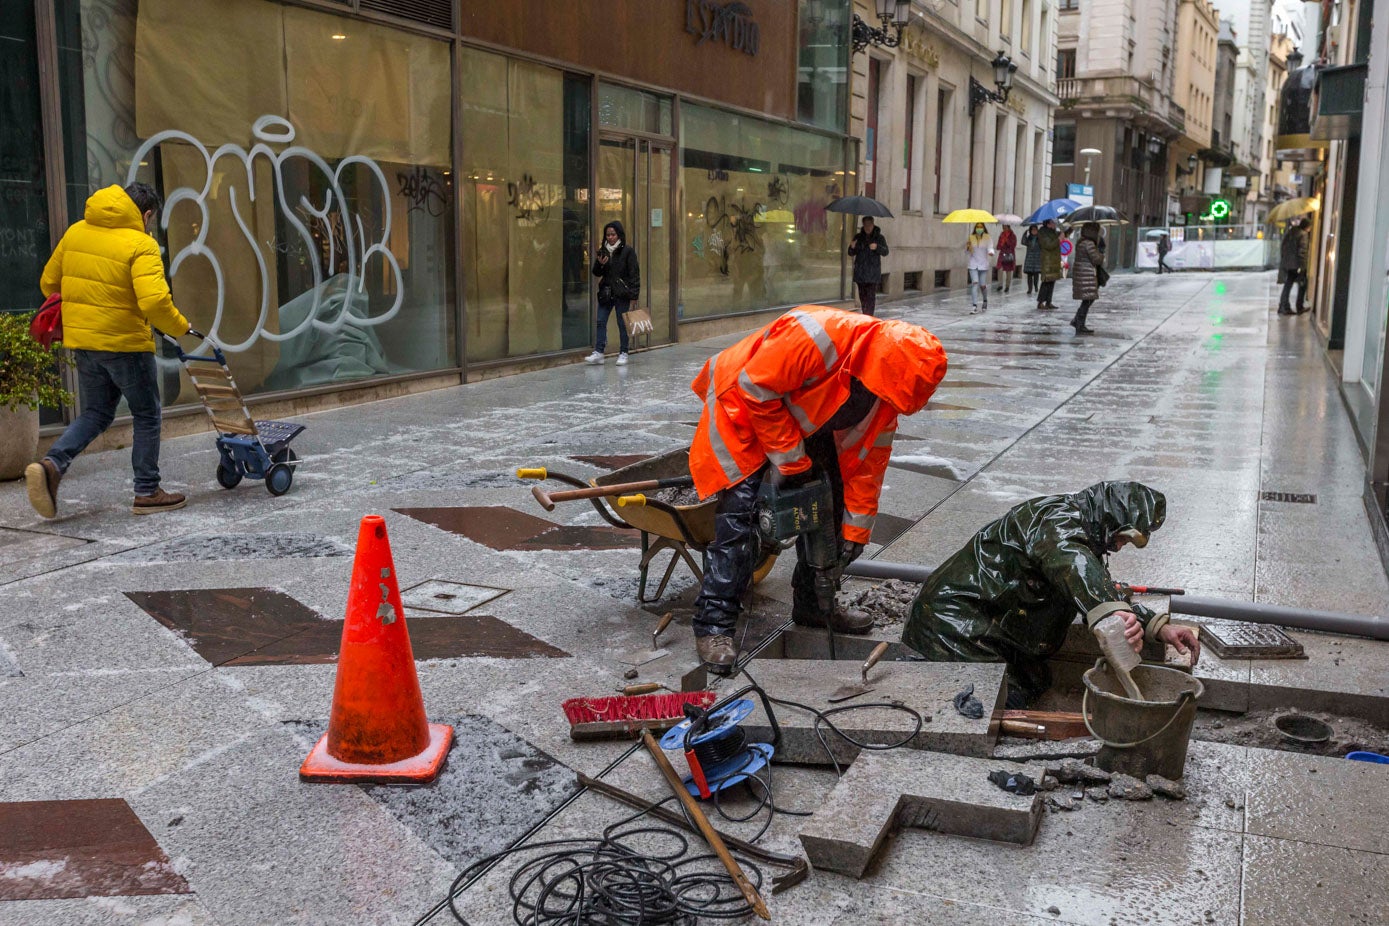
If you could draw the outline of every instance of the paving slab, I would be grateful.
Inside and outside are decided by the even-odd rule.
[[[852,710],[838,712],[829,719],[847,735],[862,743],[889,744],[907,739],[909,748],[985,757],[990,755],[998,734],[990,719],[994,710],[1001,710],[1007,695],[1003,665],[912,662],[880,662],[868,675],[873,692],[839,705],[830,704],[827,697],[842,685],[860,682],[860,662],[843,660],[757,659],[751,667],[751,675],[772,697],[799,702],[821,711],[854,705]],[[829,764],[831,752],[839,763],[853,762],[859,754],[859,747],[826,729],[822,745],[813,713],[791,707],[774,706],[783,737],[777,751],[777,761],[790,764]],[[985,708],[982,719],[970,719],[958,713],[951,702],[956,693],[970,685]],[[772,731],[758,698],[752,698],[756,708],[745,723],[750,739],[769,741]],[[900,702],[928,719],[914,736],[915,721],[903,711],[873,706]]]
[[[1042,793],[1025,796],[1009,793],[988,780],[988,775],[1002,766],[996,760],[932,753],[926,754],[897,750],[861,754],[800,832],[800,840],[813,867],[860,878],[891,835],[900,828],[917,827],[945,835],[964,836],[1025,845],[1031,844],[1042,816]]]
[[[1389,855],[1250,835],[1246,837],[1242,897],[1242,926],[1343,926],[1347,924],[1383,924],[1389,907]]]
[[[1250,748],[1249,785],[1247,804],[1247,830],[1250,834],[1389,855],[1389,832],[1382,826],[1362,827],[1362,820],[1389,820],[1389,765]]]

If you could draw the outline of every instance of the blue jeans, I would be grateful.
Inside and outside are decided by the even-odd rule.
[[[81,413],[51,447],[46,457],[54,463],[60,473],[66,473],[74,458],[111,425],[122,395],[126,400],[133,419],[132,465],[134,472],[134,491],[136,496],[152,495],[159,490],[160,476],[158,464],[161,429],[161,409],[155,359],[153,352],[114,352],[77,349],[73,351],[77,369]]]
[[[595,350],[600,353],[605,352],[607,344],[607,331],[610,314],[616,309],[620,340],[620,350],[623,354],[629,351],[629,336],[625,321],[625,315],[630,305],[630,301],[626,300],[607,302],[600,300],[597,317],[597,329],[595,345]]]

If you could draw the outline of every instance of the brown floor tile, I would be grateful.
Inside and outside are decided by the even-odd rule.
[[[910,519],[880,512],[875,517],[871,538],[871,542],[886,546],[894,541],[916,523]]]
[[[272,589],[212,589],[125,593],[161,623],[179,633],[199,655],[214,665],[239,666],[290,664],[330,664],[336,662],[343,629],[343,620],[326,620],[294,598]],[[566,653],[494,617],[482,615],[440,616],[412,621],[409,627],[415,657],[420,660],[476,656],[503,658],[568,657]]]
[[[185,638],[199,655],[214,665],[222,665],[326,623],[313,611],[283,592],[261,588],[231,588],[141,592],[125,592],[126,596],[162,624]],[[339,635],[342,625],[336,624]]]
[[[191,893],[189,885],[172,867],[166,854],[123,799],[81,800],[0,803],[0,901]]]
[[[454,533],[496,550],[509,550],[555,527],[553,522],[504,506],[485,506],[479,507],[400,508],[395,511],[448,532]]]
[[[639,541],[635,533],[610,527],[556,525],[542,518],[504,506],[393,509],[398,512],[497,550],[613,549],[639,546]]]
[[[615,454],[613,455],[578,455],[570,457],[570,459],[591,464],[598,467],[610,470],[615,470],[653,458],[651,454]]]

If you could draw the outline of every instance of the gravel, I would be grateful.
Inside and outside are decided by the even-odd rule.
[[[862,610],[873,617],[875,627],[885,627],[904,623],[913,600],[921,588],[920,584],[898,580],[887,580],[867,588],[856,587],[844,590],[838,595],[837,600],[841,608]]]
[[[697,490],[691,487],[661,489],[647,494],[651,498],[666,504],[678,507],[686,507],[698,505],[700,500]]]

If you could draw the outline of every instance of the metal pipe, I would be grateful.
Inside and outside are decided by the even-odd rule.
[[[1389,619],[1379,616],[1312,610],[1251,602],[1241,602],[1195,596],[1171,597],[1169,604],[1171,613],[1230,620],[1245,621],[1318,631],[1368,637],[1377,640],[1389,641]]]
[[[1271,624],[1278,626],[1367,637],[1372,639],[1389,641],[1389,617],[1313,610],[1252,602],[1245,602],[1186,595],[1170,597],[1169,603],[1170,613],[1221,619]],[[850,564],[844,571],[846,575],[875,579],[894,579],[922,583],[934,572],[929,566],[860,559]]]

